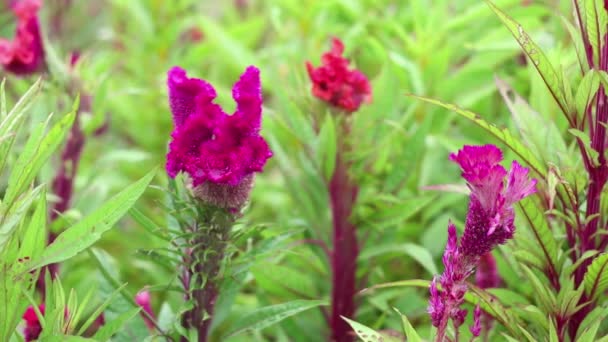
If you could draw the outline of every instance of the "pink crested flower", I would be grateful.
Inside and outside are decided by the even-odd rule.
[[[15,74],[24,75],[33,73],[40,70],[44,64],[44,51],[41,37],[38,16],[38,12],[41,6],[41,0],[20,0],[12,2],[11,7],[17,20],[16,30],[15,35],[12,41],[4,38],[0,38],[0,63],[6,70]]]
[[[502,152],[495,145],[486,145],[482,146],[464,146],[458,153],[450,155],[450,159],[458,164],[463,171],[462,175],[465,179],[471,191],[470,203],[460,247],[462,254],[477,256],[481,256],[489,252],[498,244],[504,244],[507,240],[512,238],[515,230],[513,205],[522,199],[536,192],[536,179],[529,179],[529,170],[521,166],[517,161],[513,161],[510,171],[508,171],[498,163],[502,160]]]
[[[169,176],[174,177],[181,172],[188,173],[196,194],[206,198],[200,198],[218,206],[234,208],[239,207],[248,196],[254,173],[263,171],[263,167],[272,154],[268,144],[260,134],[262,107],[262,96],[259,71],[255,66],[249,66],[232,89],[232,96],[237,105],[236,112],[231,115],[226,114],[222,108],[214,102],[216,95],[215,89],[206,81],[194,78],[188,78],[185,71],[178,67],[172,68],[168,74],[169,99],[175,125],[167,157],[166,169]]]
[[[431,296],[428,309],[433,325],[438,328],[438,340],[442,340],[445,334],[448,321],[452,320],[455,330],[464,323],[467,311],[460,308],[464,301],[464,296],[468,288],[466,280],[478,268],[478,284],[483,288],[499,286],[500,278],[496,270],[495,261],[490,253],[493,248],[513,237],[514,229],[514,214],[513,205],[536,191],[536,180],[528,177],[529,171],[514,161],[510,170],[506,170],[499,164],[502,160],[502,152],[492,144],[483,146],[466,146],[455,154],[450,154],[450,159],[459,164],[463,172],[462,175],[471,190],[469,210],[466,219],[464,232],[459,242],[455,226],[450,222],[448,228],[448,239],[443,257],[444,271],[439,278],[442,290],[438,292],[435,278],[430,288]],[[474,324],[470,329],[474,336],[478,336],[481,330],[481,310],[478,306],[474,313]]]
[[[25,327],[23,332],[25,341],[28,342],[36,340],[39,336],[42,331],[42,327],[40,323],[39,319],[33,306],[29,306],[26,310],[22,317],[25,322]],[[45,305],[41,303],[38,307],[41,314],[44,315],[45,309]]]
[[[339,39],[335,38],[332,41],[332,46],[331,50],[322,56],[322,65],[316,68],[309,62],[306,63],[307,72],[312,82],[312,92],[314,96],[348,112],[353,112],[357,110],[363,102],[370,102],[372,97],[372,92],[370,84],[367,78],[361,71],[349,68],[349,60],[343,57],[344,45]]]

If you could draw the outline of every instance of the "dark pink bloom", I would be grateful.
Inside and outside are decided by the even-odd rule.
[[[23,332],[25,341],[27,342],[36,340],[39,336],[42,330],[42,327],[39,320],[37,315],[33,306],[29,306],[23,315],[23,319],[25,322],[25,327]],[[45,307],[43,303],[37,307],[44,316]]]
[[[30,74],[40,70],[43,66],[44,62],[44,52],[40,32],[38,18],[38,11],[41,6],[41,0],[21,0],[14,2],[11,6],[17,20],[16,31],[15,36],[12,41],[6,39],[0,38],[0,62],[6,70],[16,74]]]
[[[169,148],[166,169],[170,177],[174,177],[180,172],[186,172],[190,177],[194,188],[203,184],[216,184],[222,187],[238,187],[244,181],[252,180],[252,175],[256,172],[261,172],[266,162],[272,155],[268,145],[260,133],[262,106],[262,97],[259,70],[250,65],[233,88],[232,95],[237,105],[236,112],[231,115],[226,114],[220,106],[214,103],[216,92],[210,84],[200,79],[188,78],[184,70],[178,67],[171,68],[168,75],[169,98],[175,126]],[[215,190],[211,193],[226,191]]]
[[[528,177],[529,171],[514,161],[510,170],[506,170],[498,163],[502,161],[502,153],[495,145],[484,146],[466,146],[455,154],[450,154],[450,159],[459,164],[463,172],[462,175],[471,190],[470,203],[463,235],[459,243],[455,226],[450,222],[448,229],[448,239],[443,258],[444,272],[439,278],[442,288],[441,293],[437,290],[435,278],[430,289],[431,296],[428,309],[434,326],[438,327],[438,340],[442,340],[445,334],[448,321],[452,320],[455,330],[462,324],[468,312],[461,308],[467,288],[466,279],[471,276],[476,266],[480,267],[479,280],[482,287],[495,287],[500,279],[496,271],[495,262],[490,253],[493,248],[513,237],[514,229],[514,216],[513,205],[536,191],[536,180]],[[481,330],[481,308],[476,308],[475,313],[475,321],[471,331],[477,337]]]
[[[528,177],[529,171],[514,160],[509,172],[498,163],[502,160],[502,153],[495,145],[486,145],[484,146],[465,146],[456,154],[451,154],[450,159],[459,164],[463,172],[462,174],[471,190],[470,202],[463,236],[460,247],[463,254],[475,256],[481,256],[489,252],[496,245],[505,243],[508,239],[512,238],[515,230],[513,204],[536,192],[536,180]]]
[[[152,310],[150,299],[150,293],[146,290],[141,290],[135,297],[135,302],[149,315],[142,314],[142,316],[146,325],[149,329],[154,329],[154,325],[148,316],[153,317],[155,316]]]
[[[322,66],[316,68],[309,62],[305,63],[308,73],[313,85],[312,90],[313,95],[327,102],[348,112],[353,112],[357,110],[363,102],[370,102],[372,97],[372,93],[370,84],[366,76],[358,70],[349,68],[349,60],[343,57],[344,47],[343,43],[335,37],[332,42],[332,48],[330,52],[325,53],[322,57]]]

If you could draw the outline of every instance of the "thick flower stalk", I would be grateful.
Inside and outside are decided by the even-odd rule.
[[[183,315],[182,322],[185,327],[198,330],[198,341],[206,341],[216,300],[218,295],[219,275],[229,235],[235,216],[248,200],[256,172],[261,172],[266,162],[272,155],[267,143],[260,135],[262,107],[262,97],[259,70],[250,65],[233,87],[232,95],[237,105],[236,112],[231,115],[226,114],[220,106],[214,103],[216,96],[215,89],[204,80],[188,77],[183,69],[174,66],[168,73],[169,100],[175,126],[169,146],[166,168],[168,175],[173,178],[179,173],[185,173],[197,205],[195,222],[186,229],[193,237],[184,252],[184,271],[181,277],[187,300],[193,301],[195,307]]]
[[[332,276],[331,314],[329,320],[332,341],[345,342],[353,341],[350,325],[342,317],[353,318],[356,311],[355,295],[357,290],[356,278],[357,264],[359,249],[356,226],[350,221],[357,198],[359,188],[349,174],[350,163],[347,159],[347,155],[351,149],[347,138],[350,132],[349,116],[338,115],[338,136],[335,168],[328,185],[332,214],[333,227],[332,238],[332,248],[330,253]],[[325,101],[338,110],[340,114],[353,112],[359,109],[360,105],[371,100],[371,87],[367,78],[362,72],[349,68],[349,60],[343,57],[344,45],[340,40],[334,38],[331,51],[326,53],[322,57],[322,66],[314,68],[310,62],[306,64],[307,70],[312,83],[312,92],[314,96]]]
[[[20,75],[25,75],[37,72],[44,68],[44,51],[40,31],[40,27],[38,17],[38,12],[41,6],[41,0],[21,0],[12,2],[11,7],[17,21],[15,35],[12,41],[4,38],[0,38],[0,64],[9,72]]]
[[[463,234],[459,242],[455,226],[450,222],[448,229],[448,240],[443,258],[444,272],[440,277],[434,279],[430,289],[431,296],[429,310],[433,325],[438,329],[436,341],[444,341],[448,324],[451,319],[457,339],[459,327],[463,324],[467,311],[461,308],[467,288],[466,279],[472,275],[482,258],[494,248],[512,238],[515,230],[513,204],[536,192],[536,180],[528,177],[529,170],[514,161],[508,171],[499,164],[502,160],[502,152],[492,144],[484,146],[466,146],[457,153],[450,155],[450,159],[458,164],[463,171],[462,175],[471,191],[469,206]],[[471,330],[476,337],[481,332],[480,311],[476,310],[475,323]],[[437,287],[437,280],[441,285],[441,292]]]

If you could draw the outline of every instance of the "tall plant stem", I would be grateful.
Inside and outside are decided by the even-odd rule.
[[[358,187],[350,177],[348,171],[350,163],[346,159],[345,155],[350,149],[344,138],[349,131],[347,121],[343,121],[338,136],[336,160],[334,172],[329,183],[329,191],[333,223],[332,246],[331,255],[332,285],[330,325],[331,331],[331,340],[337,342],[353,342],[350,325],[341,317],[353,318],[356,310],[355,296],[356,292],[356,281],[357,261],[359,250],[356,227],[350,221],[358,192]]]

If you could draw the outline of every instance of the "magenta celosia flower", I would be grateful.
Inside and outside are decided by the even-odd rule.
[[[39,336],[42,331],[42,327],[39,320],[37,315],[33,306],[29,306],[26,310],[22,317],[25,322],[25,327],[23,332],[25,341],[28,342],[36,340]],[[45,304],[39,304],[38,308],[43,316],[45,311]]]
[[[465,146],[456,154],[451,154],[450,159],[460,165],[465,179],[471,191],[469,208],[463,235],[459,243],[455,226],[450,222],[448,229],[448,239],[443,258],[444,272],[439,279],[443,291],[438,291],[435,278],[430,289],[431,296],[428,309],[434,326],[438,327],[438,340],[442,340],[449,320],[451,319],[456,330],[463,323],[467,312],[461,308],[467,288],[466,279],[473,273],[481,258],[485,258],[482,268],[486,266],[495,268],[495,262],[491,265],[487,264],[490,251],[499,244],[503,244],[513,236],[515,230],[513,205],[536,191],[536,180],[528,177],[529,171],[514,161],[510,170],[506,170],[499,163],[502,159],[502,153],[495,145]],[[481,309],[475,310],[475,322],[471,330],[476,337],[481,331]],[[481,282],[494,285],[499,275],[487,273]]]
[[[473,326],[469,327],[471,332],[474,337],[478,337],[480,335],[482,328],[481,320],[482,314],[481,306],[477,305],[474,311],[474,322]]]
[[[6,39],[0,38],[0,62],[6,70],[16,74],[30,74],[39,70],[43,67],[44,61],[44,52],[41,38],[37,13],[41,6],[41,0],[22,0],[12,3],[11,7],[17,20],[16,31],[15,36],[12,41]]]
[[[465,146],[456,154],[451,154],[450,159],[460,165],[465,179],[471,191],[470,203],[460,247],[462,254],[477,256],[481,256],[489,252],[496,245],[505,243],[508,239],[512,238],[515,230],[513,205],[520,200],[536,192],[536,180],[528,177],[529,171],[514,160],[511,169],[508,171],[498,163],[502,160],[502,153],[495,145],[486,145],[484,146]]]
[[[203,80],[188,77],[183,69],[175,67],[168,72],[168,83],[170,104],[175,126],[167,157],[166,169],[170,177],[175,177],[180,171],[188,174],[194,188],[203,185],[195,194],[215,194],[216,197],[207,199],[214,204],[229,207],[247,196],[255,172],[261,172],[266,162],[272,155],[268,145],[259,133],[261,124],[262,98],[259,70],[255,67],[249,66],[232,89],[232,95],[237,105],[236,112],[228,116],[219,105],[214,103],[216,95],[215,89],[208,83]],[[231,198],[217,198],[225,195]]]
[[[357,110],[363,102],[367,102],[371,101],[372,93],[370,84],[366,76],[358,70],[349,68],[349,60],[343,57],[344,47],[343,43],[335,37],[332,41],[332,50],[322,55],[322,66],[316,68],[309,62],[306,63],[307,72],[312,82],[312,91],[313,95],[327,102],[348,112],[353,112]]]
[[[154,317],[154,314],[152,310],[150,299],[150,294],[148,290],[143,290],[136,294],[135,299],[136,304],[140,306],[150,317]],[[154,329],[154,325],[148,316],[142,313],[142,316],[146,325],[150,329]]]

